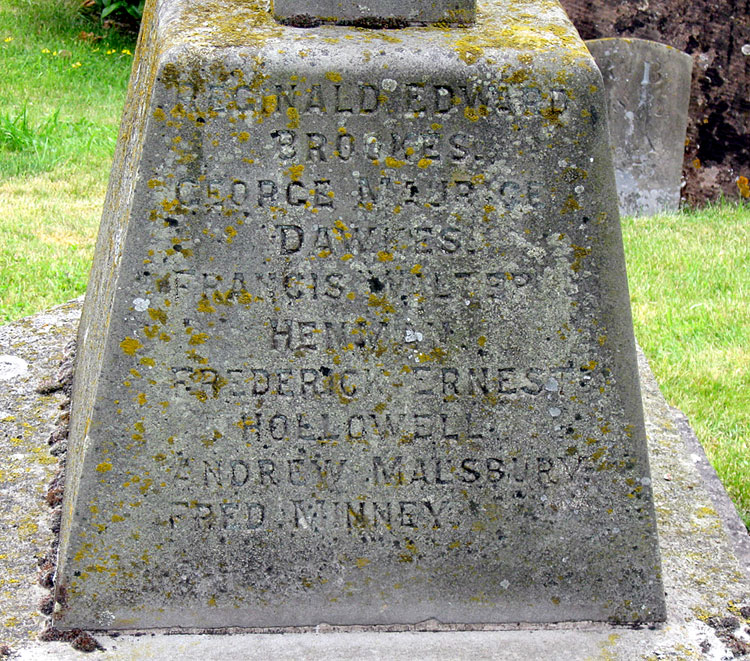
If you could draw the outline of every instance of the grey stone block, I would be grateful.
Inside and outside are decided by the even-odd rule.
[[[337,23],[349,21],[360,21],[370,19],[387,19],[384,25],[395,18],[411,24],[443,23],[448,24],[465,24],[474,22],[476,11],[476,0],[372,0],[368,1],[352,0],[274,0],[274,15],[281,20],[296,20],[300,25],[305,26],[305,19],[311,17],[330,23]]]
[[[679,207],[692,69],[692,57],[667,45],[640,39],[593,39],[585,42],[602,73],[608,97],[609,123],[621,215],[650,215],[664,211],[675,211]]]
[[[455,625],[575,621],[656,622],[665,616],[648,461],[601,76],[576,32],[556,2],[487,3],[477,26],[458,30],[413,28],[384,32],[328,26],[305,31],[277,25],[267,13],[231,1],[210,6],[173,0],[147,9],[79,335],[57,591],[56,623],[63,628],[125,629],[143,627],[290,627],[322,624],[407,626],[427,621]]]

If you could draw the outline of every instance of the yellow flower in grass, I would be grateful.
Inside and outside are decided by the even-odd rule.
[[[9,36],[4,39],[5,44],[6,43],[12,42],[13,38],[12,36]]]
[[[107,55],[109,55],[113,54],[117,52],[116,49],[108,49],[106,52]]]
[[[40,51],[44,54],[50,54],[51,52],[48,48],[44,48]]]
[[[77,61],[70,66],[73,68],[78,68],[82,66],[81,62]]]
[[[124,49],[121,52],[123,53],[121,54],[132,55],[132,52],[128,49]]]

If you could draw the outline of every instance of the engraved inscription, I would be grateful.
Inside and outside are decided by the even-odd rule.
[[[566,91],[559,87],[545,94],[536,86],[525,86],[509,82],[486,84],[475,82],[464,84],[405,82],[385,78],[378,84],[368,82],[314,83],[310,84],[278,83],[261,91],[256,91],[245,85],[229,86],[213,85],[208,95],[199,95],[192,83],[186,81],[177,88],[177,100],[189,107],[196,102],[201,110],[219,113],[244,112],[255,112],[267,117],[309,116],[352,116],[367,117],[373,123],[381,121],[384,114],[397,113],[405,120],[429,117],[445,117],[457,111],[472,117],[467,108],[482,117],[490,114],[522,116],[527,113],[561,113],[567,108],[569,101]]]
[[[542,493],[555,506],[603,466],[623,461],[601,447],[607,431],[579,429],[583,398],[612,384],[610,371],[591,357],[578,364],[550,362],[516,343],[535,325],[537,338],[548,343],[569,341],[568,315],[562,315],[555,331],[543,334],[533,309],[552,291],[571,291],[587,247],[573,246],[551,217],[545,231],[532,235],[528,227],[559,193],[541,173],[526,169],[522,141],[509,148],[522,122],[537,122],[540,133],[551,137],[573,103],[563,91],[507,81],[458,84],[403,81],[269,82],[252,89],[233,73],[234,86],[210,85],[208,95],[180,85],[181,104],[172,117],[192,119],[197,130],[173,123],[186,165],[178,177],[148,182],[162,201],[155,211],[154,249],[140,276],[168,303],[151,308],[147,337],[162,338],[162,319],[169,316],[178,330],[174,339],[186,358],[169,363],[167,376],[176,402],[191,401],[207,414],[205,428],[195,433],[207,454],[192,453],[188,439],[173,439],[175,453],[161,465],[165,479],[178,493],[166,524],[173,530],[185,526],[217,534],[349,534],[362,541],[412,529],[438,536],[453,530],[471,534],[486,508],[497,508],[489,528],[501,538],[500,511],[529,506]],[[586,173],[562,162],[557,164],[565,181],[585,181]],[[530,451],[540,434],[554,441],[549,452]],[[209,115],[226,130],[213,132],[199,120]],[[531,412],[528,424],[507,426],[521,411]],[[496,121],[492,141],[479,127]]]

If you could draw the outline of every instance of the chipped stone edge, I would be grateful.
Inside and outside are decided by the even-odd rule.
[[[671,406],[671,411],[677,427],[682,437],[709,496],[724,525],[726,531],[732,543],[734,552],[746,575],[750,577],[750,534],[706,454],[704,449],[697,437],[686,414],[677,408]]]

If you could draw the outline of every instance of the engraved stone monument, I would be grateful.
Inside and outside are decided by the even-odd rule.
[[[80,330],[55,609],[58,628],[283,627],[328,624],[458,626],[572,621],[655,622],[665,615],[637,371],[601,75],[558,3],[485,1],[474,25],[366,29],[332,24],[309,28],[281,23],[253,2],[161,0],[147,9]],[[327,3],[294,3],[308,18]],[[402,16],[427,3],[404,0]],[[439,10],[468,3],[433,2]]]
[[[620,210],[622,215],[650,215],[660,212],[676,211],[679,207],[692,69],[692,57],[672,47],[652,41],[628,38],[624,39],[598,39],[585,42],[602,73],[608,98],[608,115]]]

